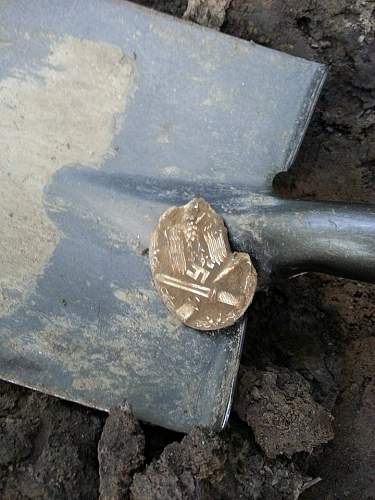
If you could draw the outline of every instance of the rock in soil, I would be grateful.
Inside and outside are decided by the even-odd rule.
[[[143,432],[138,422],[133,415],[129,406],[126,402],[122,407],[114,408],[110,413],[105,423],[98,447],[99,472],[100,482],[100,500],[118,500],[128,498],[129,490],[134,474],[143,466],[145,459],[144,455],[145,441]]]
[[[285,454],[289,456],[302,451],[312,452],[314,448],[333,439],[332,416],[320,405],[313,400],[308,382],[300,375],[285,368],[269,367],[263,371],[252,368],[241,368],[239,375],[235,409],[241,419],[248,423],[254,433],[256,440],[268,457],[273,458],[280,454]]]
[[[225,21],[226,12],[232,0],[189,0],[187,8],[184,14],[184,18],[188,19],[204,26],[216,29],[220,29]]]

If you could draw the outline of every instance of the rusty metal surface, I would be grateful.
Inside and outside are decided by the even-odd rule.
[[[220,429],[227,418],[244,334],[244,320],[212,337],[182,326],[165,309],[152,286],[147,253],[150,234],[159,217],[170,206],[185,203],[197,194],[204,197],[220,214],[229,214],[248,206],[250,191],[270,193],[273,174],[289,167],[298,148],[326,73],[322,66],[223,35],[122,2],[95,0],[87,2],[47,0],[22,1],[4,0],[0,7],[0,372],[1,378],[105,410],[127,398],[141,419],[185,432],[197,424]]]

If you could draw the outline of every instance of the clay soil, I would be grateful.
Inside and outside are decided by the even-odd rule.
[[[0,499],[92,499],[101,498],[164,499],[333,499],[375,499],[375,286],[311,273],[273,286],[269,291],[258,293],[252,306],[234,410],[227,430],[220,435],[212,435],[198,429],[186,436],[138,423],[127,407],[115,411],[110,416],[5,383],[0,381]],[[369,0],[231,0],[220,29],[229,34],[330,65],[330,74],[302,148],[292,171],[278,178],[274,188],[284,196],[375,203],[375,3]],[[186,1],[142,0],[143,4],[180,17],[186,9]]]

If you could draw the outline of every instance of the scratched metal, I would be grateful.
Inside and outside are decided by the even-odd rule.
[[[186,432],[196,424],[221,429],[228,416],[245,328],[244,319],[212,336],[184,327],[167,311],[153,287],[147,255],[150,235],[161,214],[170,206],[185,204],[196,195],[205,198],[221,216],[247,211],[251,192],[270,193],[274,174],[289,167],[301,142],[326,72],[321,65],[290,56],[168,17],[122,1],[94,0],[87,2],[51,0],[2,0],[0,8],[0,177],[0,376],[4,379],[104,410],[128,398],[139,419]]]
[[[154,283],[163,301],[171,312],[175,313],[181,322],[193,328],[204,330],[216,330],[233,325],[244,313],[250,304],[255,292],[257,280],[257,274],[248,253],[231,252],[228,239],[227,230],[222,219],[203,199],[195,198],[182,207],[171,207],[161,217],[157,226],[151,236],[149,254]]]

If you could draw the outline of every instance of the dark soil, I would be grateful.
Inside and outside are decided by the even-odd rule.
[[[108,419],[103,432],[106,415],[5,383],[0,383],[0,499],[94,499],[99,497],[100,477],[102,498],[165,499],[296,499],[300,494],[303,499],[375,499],[375,286],[319,275],[305,275],[283,283],[275,283],[269,291],[258,293],[251,308],[237,399],[228,430],[217,437],[197,429],[186,437],[165,430],[137,424],[129,411],[116,410]],[[371,202],[375,203],[375,40],[374,2],[370,0],[232,0],[221,29],[227,33],[330,65],[330,75],[297,161],[289,173],[278,177],[274,187],[282,194],[292,197]],[[142,0],[143,4],[180,16],[186,10],[186,1]]]

